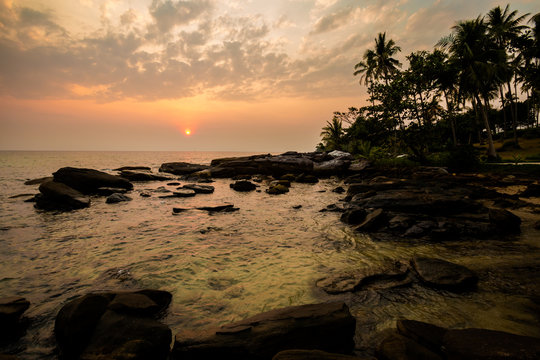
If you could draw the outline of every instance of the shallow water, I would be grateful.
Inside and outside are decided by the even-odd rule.
[[[76,153],[2,152],[0,159],[0,296],[25,296],[33,304],[25,314],[32,321],[27,334],[7,351],[22,351],[21,358],[54,358],[53,320],[60,307],[74,297],[94,290],[147,287],[167,290],[173,293],[173,302],[165,321],[175,333],[181,329],[201,328],[241,319],[259,312],[285,306],[344,299],[358,318],[357,347],[369,345],[373,337],[367,333],[393,327],[397,318],[410,318],[452,327],[481,327],[540,337],[537,314],[538,306],[531,299],[540,268],[539,235],[531,226],[537,216],[524,212],[523,235],[510,241],[449,242],[442,244],[427,244],[414,241],[379,242],[354,232],[340,222],[338,213],[318,212],[327,205],[338,202],[342,196],[330,191],[341,183],[333,178],[314,185],[294,183],[289,194],[272,197],[264,193],[265,185],[261,184],[261,192],[239,193],[229,189],[230,179],[220,179],[213,183],[216,193],[181,199],[159,199],[156,192],[149,199],[138,196],[141,190],[154,190],[161,186],[173,190],[177,186],[166,186],[167,181],[134,184],[131,203],[105,204],[105,198],[94,197],[90,208],[66,213],[37,211],[22,198],[9,198],[13,195],[36,192],[37,186],[23,186],[25,179],[46,176],[64,166],[88,167],[108,171],[119,166],[132,165],[151,166],[155,172],[161,163],[169,161],[208,163],[212,158],[243,155],[235,153]],[[335,296],[327,295],[315,287],[316,280],[331,273],[362,267],[375,266],[389,259],[409,260],[414,255],[436,256],[465,265],[480,273],[479,291],[458,295],[414,285],[409,288]],[[230,202],[241,209],[237,212],[212,215],[205,211],[193,210],[173,215],[172,207],[191,208]]]

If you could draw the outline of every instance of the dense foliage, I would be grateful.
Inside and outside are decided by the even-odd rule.
[[[432,51],[416,51],[407,56],[408,67],[402,71],[402,65],[395,57],[401,50],[392,39],[387,39],[386,33],[380,33],[375,40],[375,47],[365,52],[361,61],[355,65],[354,75],[360,77],[360,83],[367,87],[369,105],[358,108],[352,107],[346,112],[335,112],[333,117],[322,130],[322,141],[318,146],[319,150],[343,150],[369,158],[395,157],[400,154],[406,154],[417,162],[433,162],[434,154],[445,153],[449,162],[475,156],[469,145],[475,142],[488,142],[487,160],[497,159],[497,154],[493,142],[494,137],[512,138],[512,146],[519,147],[518,129],[528,127],[539,127],[540,97],[540,44],[539,33],[540,15],[519,15],[508,6],[504,8],[496,7],[489,11],[486,16],[459,22],[452,28],[452,32],[437,43]]]

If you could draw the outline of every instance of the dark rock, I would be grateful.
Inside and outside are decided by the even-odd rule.
[[[329,204],[331,205],[328,205],[324,208],[318,211],[321,212],[344,212],[345,210],[344,208],[338,205],[334,204]]]
[[[430,349],[440,354],[444,336],[447,333],[447,329],[431,324],[413,320],[397,320],[397,329],[399,333]]]
[[[478,281],[476,274],[464,266],[456,264],[440,259],[420,257],[416,257],[412,259],[411,263],[421,280],[425,283],[431,286],[448,290],[459,291],[469,290],[475,287]]]
[[[223,204],[225,205],[210,206],[198,207],[195,209],[211,212],[209,213],[218,212],[229,212],[238,211],[239,209],[240,208],[235,208],[233,204]]]
[[[107,197],[106,202],[108,204],[112,204],[121,202],[130,201],[132,200],[132,198],[126,195],[118,193],[115,193]]]
[[[141,197],[151,197],[151,196],[150,192],[146,191],[141,191],[140,194]]]
[[[250,180],[252,179],[252,175],[248,175],[245,174],[241,175],[237,175],[231,178],[231,179],[236,181],[237,180]]]
[[[334,159],[351,160],[355,159],[354,158],[350,153],[337,150],[336,150],[329,152],[327,155]]]
[[[506,234],[515,234],[520,232],[521,219],[517,216],[507,210],[490,208],[489,211],[489,220],[492,225],[499,231]]]
[[[105,173],[97,170],[80,168],[65,167],[58,170],[57,172],[53,173],[54,181],[66,184],[74,189],[86,194],[95,193],[98,188],[107,187],[120,188],[130,190],[134,187],[129,181],[121,177]]]
[[[288,188],[291,187],[291,182],[288,180],[281,179],[279,180],[275,180],[270,182],[269,187],[272,187],[278,185],[282,185]]]
[[[194,190],[188,189],[180,189],[175,191],[171,193],[173,194],[159,196],[159,198],[181,198],[192,197],[196,195],[196,193]]]
[[[291,207],[294,209],[301,209],[302,207],[302,205],[295,205]]]
[[[189,210],[191,209],[185,208],[180,208],[177,207],[173,208],[173,214],[178,214]]]
[[[251,182],[246,180],[239,180],[232,184],[230,184],[230,188],[231,188],[236,191],[243,192],[247,192],[255,190],[257,186]]]
[[[237,175],[252,175],[259,174],[279,176],[289,173],[311,172],[313,169],[313,161],[306,158],[298,154],[283,155],[273,156],[269,155],[258,155],[245,157],[222,159],[217,159],[212,161],[210,171],[213,177],[233,177]]]
[[[165,163],[160,166],[159,172],[164,172],[171,173],[177,175],[186,175],[208,169],[209,167],[204,165],[192,164],[184,162],[173,162],[171,163]]]
[[[354,348],[355,319],[351,315],[346,305],[342,303],[328,303],[288,307],[267,312],[243,320],[198,334],[177,333],[172,355],[172,359],[202,359],[213,358],[217,353],[221,359],[250,359],[254,360],[263,359],[270,359],[281,351],[291,349],[302,349],[319,350],[338,353],[350,354]]]
[[[290,182],[291,182],[295,181],[296,177],[296,175],[292,174],[285,174],[280,177],[280,180],[286,180]]]
[[[371,162],[368,160],[362,159],[364,160],[356,160],[351,162],[348,169],[348,172],[353,173],[358,173],[363,171],[370,166],[371,166]]]
[[[406,216],[400,215],[396,215],[389,220],[388,225],[389,230],[395,231],[396,232],[400,232],[404,231],[409,228],[413,220],[410,218]]]
[[[214,186],[207,185],[191,184],[186,184],[181,188],[188,189],[195,191],[195,193],[200,194],[209,194],[214,192],[215,190]]]
[[[172,177],[160,175],[150,173],[150,172],[139,171],[129,170],[125,170],[121,171],[120,176],[131,181],[155,181],[170,180],[171,178]]]
[[[540,183],[532,183],[527,186],[527,187],[523,192],[518,195],[521,197],[540,197]]]
[[[326,352],[318,350],[286,350],[280,352],[273,357],[272,360],[377,360],[371,357],[359,357],[341,354],[331,353]]]
[[[311,175],[301,174],[294,180],[299,183],[304,183],[313,184],[318,183],[319,179],[315,176]]]
[[[371,232],[379,230],[383,226],[385,225],[387,220],[387,216],[385,212],[381,209],[375,209],[367,215],[364,221],[360,224],[353,228],[357,231],[367,232]]]
[[[447,359],[480,360],[501,360],[505,359],[522,360],[531,360],[540,358],[540,339],[531,337],[516,335],[504,332],[484,329],[462,329],[460,330],[448,330],[444,336],[443,342],[444,350]]]
[[[376,354],[378,359],[383,360],[416,360],[420,359],[425,360],[443,360],[443,357],[442,357],[412,340],[399,334],[392,334],[382,341],[377,350]]]
[[[4,298],[0,298],[0,345],[7,344],[16,340],[23,335],[27,324],[21,321],[21,315],[30,307],[30,302],[21,297],[8,297]]]
[[[361,223],[365,220],[366,216],[366,212],[364,209],[360,208],[353,208],[351,209],[347,209],[342,215],[340,219],[343,222],[350,225],[357,225]]]
[[[52,181],[53,179],[53,177],[43,177],[41,178],[33,179],[25,181],[24,184],[25,185],[38,185],[44,183],[42,182]]]
[[[25,194],[20,194],[9,196],[9,199],[14,199],[24,197],[32,197],[36,195],[37,194],[31,193],[23,193]]]
[[[35,205],[37,209],[50,210],[70,210],[84,208],[90,206],[90,198],[89,198],[78,191],[62,183],[54,181],[48,181],[41,184],[39,188],[41,194],[39,194],[35,197],[36,201]]]
[[[169,186],[178,186],[182,184],[179,182],[170,182],[166,184]]]
[[[534,227],[536,230],[540,230],[540,220],[538,221],[536,221],[534,225]]]
[[[95,190],[97,191],[94,193],[100,196],[109,196],[115,193],[119,193],[122,194],[127,192],[127,190],[126,189],[118,188],[105,187],[101,187]]]
[[[113,292],[94,294],[88,294],[71,301],[60,310],[55,323],[55,333],[62,358],[69,359],[166,359],[169,352],[171,337],[171,329],[151,318],[164,310],[169,304],[172,297],[170,293],[157,290],[142,290],[134,292]]]
[[[118,168],[112,170],[117,171],[123,171],[127,170],[134,171],[151,171],[151,168],[146,166],[125,166]]]
[[[339,186],[335,188],[331,191],[335,193],[341,194],[347,191],[343,188],[344,187]]]
[[[275,195],[283,194],[289,192],[289,188],[287,186],[280,184],[276,184],[278,185],[270,186],[266,191],[268,194]]]
[[[327,161],[319,163],[314,163],[313,169],[313,173],[319,176],[323,176],[338,175],[344,173],[348,169],[351,162],[348,160],[341,158],[337,158],[339,159],[334,159]]]

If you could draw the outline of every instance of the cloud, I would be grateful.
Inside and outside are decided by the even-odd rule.
[[[348,20],[354,16],[354,9],[351,7],[346,7],[330,14],[324,16],[317,20],[314,27],[310,34],[319,34],[334,30],[347,24]]]
[[[149,12],[155,21],[155,25],[158,30],[163,33],[169,32],[174,26],[187,24],[202,15],[209,12],[213,7],[212,1],[208,0],[189,0],[185,1],[159,0],[153,0],[153,1],[149,8]]]

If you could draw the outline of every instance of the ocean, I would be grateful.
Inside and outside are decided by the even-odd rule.
[[[161,199],[156,191],[161,187],[172,190],[176,187],[167,185],[168,181],[136,182],[129,195],[134,201],[106,205],[104,197],[93,197],[89,208],[68,212],[44,212],[23,201],[38,192],[38,186],[23,185],[26,180],[50,175],[59,168],[67,166],[91,168],[113,173],[112,169],[123,166],[150,166],[156,173],[161,163],[177,161],[207,164],[214,158],[249,155],[244,153],[202,152],[0,152],[0,297],[21,295],[32,303],[25,315],[29,320],[29,328],[21,340],[0,351],[16,353],[23,359],[56,359],[53,328],[56,314],[67,301],[91,291],[118,289],[153,288],[171,291],[174,299],[164,320],[174,333],[181,329],[200,329],[239,320],[260,312],[285,306],[339,300],[347,301],[354,315],[364,320],[357,326],[362,330],[378,331],[394,326],[396,318],[410,318],[452,326],[484,327],[540,337],[537,321],[528,300],[515,291],[494,293],[489,287],[470,294],[461,295],[429,290],[415,285],[408,289],[383,294],[373,291],[360,295],[328,295],[315,286],[316,280],[329,274],[377,265],[389,260],[406,260],[415,255],[438,256],[461,263],[485,275],[486,266],[518,266],[524,263],[524,253],[538,264],[538,242],[533,233],[526,230],[519,241],[502,243],[489,242],[432,244],[409,242],[378,242],[355,232],[339,221],[339,213],[319,212],[329,204],[338,203],[343,196],[330,191],[343,183],[338,178],[325,179],[316,184],[294,184],[288,194],[276,196],[266,194],[262,183],[261,192],[239,193],[229,188],[230,179],[215,179],[213,194],[200,194],[192,198]],[[196,209],[173,215],[173,207],[192,208],[230,203],[241,209],[237,212],[213,214]],[[357,332],[357,347],[370,340]],[[142,191],[153,192],[150,198],[140,197]]]

